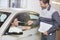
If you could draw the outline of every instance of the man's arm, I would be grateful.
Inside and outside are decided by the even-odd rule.
[[[40,25],[40,18],[35,21],[33,21],[33,25]]]
[[[60,24],[60,17],[58,12],[57,11],[53,13],[52,17],[54,21],[54,23],[53,27],[48,30],[48,34],[56,31],[56,28],[57,30]]]

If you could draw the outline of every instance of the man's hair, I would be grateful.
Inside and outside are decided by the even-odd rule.
[[[48,3],[49,5],[50,0],[39,0],[42,1],[44,4]]]

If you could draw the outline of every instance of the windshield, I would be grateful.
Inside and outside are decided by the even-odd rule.
[[[0,12],[0,28],[9,16],[11,14],[7,12],[6,12]]]

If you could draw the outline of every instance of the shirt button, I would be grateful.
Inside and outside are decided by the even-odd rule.
[[[52,35],[52,33],[48,34],[51,35]]]

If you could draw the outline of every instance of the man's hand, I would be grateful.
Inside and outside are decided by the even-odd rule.
[[[28,25],[32,25],[33,23],[32,19],[31,21],[30,19],[27,23]]]
[[[47,30],[46,32],[42,33],[47,36],[48,34]]]
[[[22,26],[22,30],[30,30],[32,28],[29,26]]]

